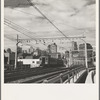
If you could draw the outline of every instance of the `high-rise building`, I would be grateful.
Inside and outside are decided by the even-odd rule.
[[[78,42],[72,41],[72,50],[78,50],[77,43]]]
[[[48,45],[49,54],[50,53],[57,53],[57,47],[56,43],[52,43],[54,44]]]
[[[33,53],[34,49],[32,46],[28,49],[28,53],[31,53],[29,54]]]

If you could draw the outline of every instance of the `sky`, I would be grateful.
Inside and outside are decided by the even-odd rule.
[[[46,38],[63,37],[63,34],[70,37],[71,36],[86,36],[86,37],[85,41],[89,43],[93,46],[95,46],[95,38],[96,32],[95,34],[96,23],[95,19],[96,15],[96,1],[94,0],[31,0],[31,1],[46,17],[52,21],[52,22],[58,29],[64,33],[62,34],[52,25],[32,6],[31,6],[27,0],[4,0],[4,16],[5,20],[4,31],[4,43],[5,49],[10,48],[13,50],[17,49],[16,48],[16,43],[15,39],[17,38],[17,33],[20,39],[28,39],[32,40],[28,43],[27,41],[24,41],[18,45],[23,46],[23,48],[24,48],[28,47],[25,45],[30,45],[34,47],[39,47],[42,49],[46,49],[48,44],[52,42],[56,42],[59,46],[60,48],[63,47],[68,48],[68,44],[67,46],[66,43],[69,44],[70,44],[71,39],[67,39],[61,40],[61,39],[41,40],[33,41],[34,38]],[[13,25],[13,28],[11,28],[12,26],[10,25]]]

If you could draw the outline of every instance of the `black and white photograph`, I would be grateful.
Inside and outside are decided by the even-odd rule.
[[[98,66],[97,63],[96,64],[98,52],[96,52],[97,48],[96,39],[96,3],[97,0],[4,0],[4,41],[3,39],[4,45],[3,52],[4,52],[3,56],[4,60],[3,72],[4,74],[4,84],[60,84],[96,84],[97,80],[96,79],[97,70],[96,72]]]

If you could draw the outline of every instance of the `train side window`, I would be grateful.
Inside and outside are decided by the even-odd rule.
[[[37,64],[39,64],[39,61],[37,61]]]
[[[32,61],[32,63],[35,63],[35,61]]]

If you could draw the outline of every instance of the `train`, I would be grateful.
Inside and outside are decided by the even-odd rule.
[[[41,56],[40,58],[36,59],[18,59],[17,65],[16,69],[26,69],[40,67],[64,67],[64,63],[62,59],[54,58],[53,58],[49,56]],[[14,70],[14,64],[13,66],[9,65],[5,65],[5,71],[8,70]]]
[[[53,58],[49,56],[41,56],[40,59],[40,66],[43,67],[64,67],[64,61],[61,59],[57,58]]]
[[[40,59],[18,59],[18,66],[20,66],[21,68],[21,66],[25,68],[25,67],[28,68],[33,68],[41,66],[40,65]]]
[[[50,57],[49,55],[47,56],[41,56],[37,59],[18,59],[18,66],[22,67],[20,66],[32,68],[39,67],[63,67],[64,65],[64,63],[62,59]]]

